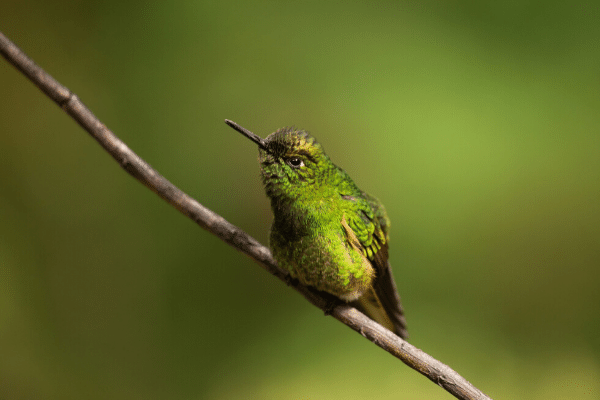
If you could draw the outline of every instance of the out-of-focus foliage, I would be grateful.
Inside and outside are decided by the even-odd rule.
[[[2,5],[0,30],[80,98],[136,152],[189,194],[266,244],[271,214],[259,181],[255,146],[222,123],[227,117],[264,136],[279,127],[293,124],[313,132],[336,163],[348,171],[360,187],[382,199],[392,220],[391,260],[407,314],[412,343],[453,367],[489,395],[498,399],[596,399],[600,397],[600,26],[598,5],[557,1],[511,2],[149,2],[24,1]],[[449,399],[448,394],[331,318],[326,317],[247,258],[194,225],[121,170],[84,131],[4,60],[0,64],[0,399],[169,399],[306,398]]]

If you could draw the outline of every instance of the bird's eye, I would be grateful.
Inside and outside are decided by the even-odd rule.
[[[287,160],[287,163],[293,168],[300,168],[305,165],[301,158],[296,157],[292,157]]]

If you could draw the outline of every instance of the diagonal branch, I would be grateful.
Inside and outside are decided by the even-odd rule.
[[[277,266],[268,249],[246,233],[217,214],[206,208],[168,181],[136,154],[101,122],[93,114],[80,100],[77,96],[38,66],[4,35],[0,31],[0,54],[26,76],[78,123],[130,174],[170,204],[199,225],[253,259],[269,272],[288,284],[305,297],[311,303],[362,335],[415,370],[421,373],[459,399],[468,400],[474,399],[483,400],[489,398],[449,367],[408,343],[370,319],[356,309],[345,304],[334,303],[325,295],[290,279],[288,274]]]

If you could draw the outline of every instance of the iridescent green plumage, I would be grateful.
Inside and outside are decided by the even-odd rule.
[[[388,236],[390,223],[383,205],[375,198],[360,190],[348,175],[333,163],[324,152],[322,146],[307,132],[290,128],[279,129],[264,140],[229,120],[228,124],[255,142],[259,147],[259,159],[263,183],[267,194],[271,201],[274,217],[270,238],[270,246],[274,257],[282,268],[288,269],[291,276],[305,284],[334,295],[360,309],[372,318],[404,338],[408,337],[402,308],[388,261]]]

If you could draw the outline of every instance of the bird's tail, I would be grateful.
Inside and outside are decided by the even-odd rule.
[[[358,299],[350,303],[352,305],[361,311],[372,319],[404,339],[408,339],[408,334],[405,328],[405,322],[403,323],[394,322],[382,304],[374,289],[370,288]]]

